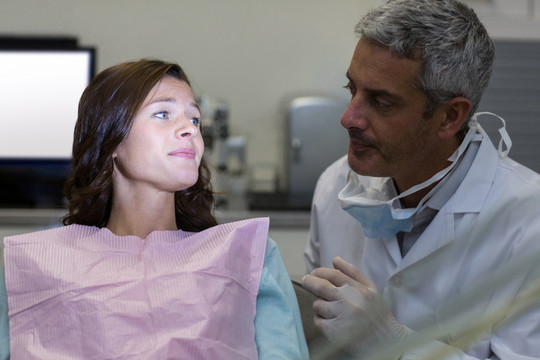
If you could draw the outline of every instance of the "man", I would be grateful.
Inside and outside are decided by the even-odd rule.
[[[356,27],[359,40],[347,72],[351,101],[341,120],[350,137],[349,154],[330,166],[321,176],[314,194],[310,238],[304,255],[311,274],[304,277],[303,286],[322,298],[314,302],[315,323],[328,338],[337,341],[347,334],[354,340],[346,345],[355,352],[381,351],[381,347],[404,340],[403,347],[389,358],[414,359],[420,358],[483,359],[540,359],[540,307],[529,294],[540,279],[538,267],[526,256],[540,252],[540,175],[509,159],[503,145],[496,149],[473,116],[491,75],[495,46],[472,9],[456,0],[393,0],[367,14]],[[511,145],[503,126],[501,133],[507,148]]]

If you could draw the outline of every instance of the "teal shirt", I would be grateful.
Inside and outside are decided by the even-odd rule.
[[[266,249],[263,269],[256,304],[256,314],[254,322],[255,328],[255,340],[259,355],[259,359],[286,360],[309,360],[308,350],[305,339],[296,296],[290,279],[276,244],[272,239],[268,239]],[[10,358],[8,308],[3,261],[0,270],[0,360],[5,360]]]

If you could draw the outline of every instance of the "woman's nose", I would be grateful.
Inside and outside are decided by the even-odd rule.
[[[178,128],[176,132],[177,137],[185,138],[186,137],[190,137],[194,135],[199,131],[199,127],[194,124],[193,123],[189,118],[185,117],[178,123],[180,123]]]

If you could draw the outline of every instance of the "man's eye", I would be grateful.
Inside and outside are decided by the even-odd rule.
[[[378,97],[374,97],[372,98],[371,99],[371,103],[376,107],[382,110],[386,110],[390,108],[393,105],[387,101],[379,99]]]
[[[348,83],[342,87],[349,90],[347,91],[349,91],[351,95],[354,95],[355,91],[353,87],[350,83]]]

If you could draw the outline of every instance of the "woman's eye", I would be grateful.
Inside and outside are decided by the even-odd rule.
[[[162,112],[158,112],[153,115],[156,117],[162,119],[168,119],[169,117],[169,113],[165,111],[160,111]]]
[[[199,127],[201,122],[201,121],[199,117],[194,117],[190,118],[190,120],[194,126]]]

